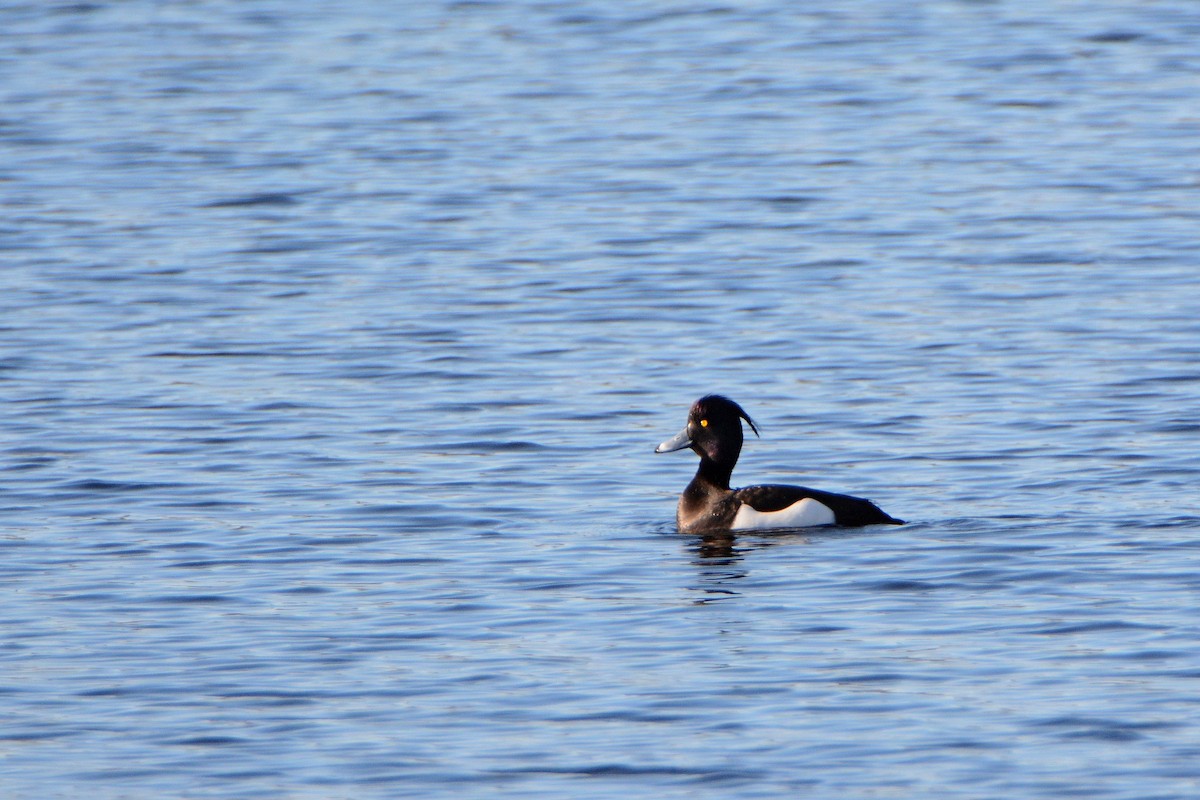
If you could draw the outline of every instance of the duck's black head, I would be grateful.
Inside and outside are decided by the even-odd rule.
[[[689,447],[704,460],[727,466],[731,471],[739,456],[743,441],[742,419],[746,421],[757,436],[757,427],[747,413],[735,402],[724,396],[712,394],[701,398],[690,407],[686,428],[673,438],[659,445],[656,450],[659,454]]]

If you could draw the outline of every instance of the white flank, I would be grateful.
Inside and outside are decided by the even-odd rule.
[[[835,524],[835,515],[829,507],[811,498],[804,498],[799,501],[781,510],[772,512],[760,512],[745,504],[740,506],[731,526],[731,530],[757,530],[775,528],[796,528]]]

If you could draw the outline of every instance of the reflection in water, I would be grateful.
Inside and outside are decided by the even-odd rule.
[[[791,532],[774,536],[755,535],[740,538],[732,532],[718,532],[690,538],[688,545],[696,554],[693,564],[699,568],[700,585],[697,589],[707,596],[696,600],[695,604],[705,604],[741,594],[733,588],[733,583],[748,576],[748,570],[742,567],[742,558],[748,551],[776,545],[786,540],[807,540]]]
[[[702,561],[709,559],[729,559],[738,560],[750,551],[786,544],[812,544],[818,541],[867,534],[872,528],[856,528],[826,527],[824,528],[782,529],[775,531],[757,531],[752,534],[738,534],[731,532],[714,532],[691,538],[690,545]]]
[[[692,563],[699,568],[700,585],[696,589],[704,595],[692,602],[697,605],[707,604],[741,594],[732,587],[733,582],[746,577],[748,572],[740,566],[744,548],[735,547],[738,538],[730,532],[719,532],[688,538],[688,547],[697,554]]]
[[[706,603],[740,594],[733,586],[733,582],[749,576],[749,570],[743,566],[743,558],[752,551],[784,545],[810,545],[842,538],[869,535],[874,531],[880,533],[894,533],[892,529],[881,526],[862,528],[835,527],[782,530],[739,535],[732,532],[716,532],[687,538],[687,546],[694,554],[693,564],[698,568],[701,584],[697,589],[709,596],[699,599],[695,603]]]
[[[734,545],[737,538],[734,534],[727,532],[702,535],[694,545],[701,559],[735,559],[740,557],[740,551],[735,550]]]

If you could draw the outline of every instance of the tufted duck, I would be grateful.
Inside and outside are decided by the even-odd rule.
[[[742,418],[758,436],[757,426],[737,403],[721,395],[708,395],[696,401],[691,407],[685,429],[676,436],[658,446],[654,452],[662,453],[690,448],[701,457],[698,471],[681,496],[677,510],[677,525],[681,533],[804,527],[824,525],[860,526],[875,524],[903,524],[902,520],[891,517],[866,499],[795,486],[779,485],[760,485],[731,490],[729,480],[743,444]]]

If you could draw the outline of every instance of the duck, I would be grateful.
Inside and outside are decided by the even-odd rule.
[[[679,532],[689,534],[698,533],[815,527],[832,525],[854,527],[880,524],[899,525],[905,522],[891,516],[867,499],[797,486],[769,484],[730,489],[730,479],[743,445],[742,419],[759,438],[758,426],[739,404],[720,394],[709,394],[697,400],[690,408],[686,426],[680,433],[656,446],[655,453],[665,453],[691,448],[700,458],[699,469],[680,497],[675,518]]]

